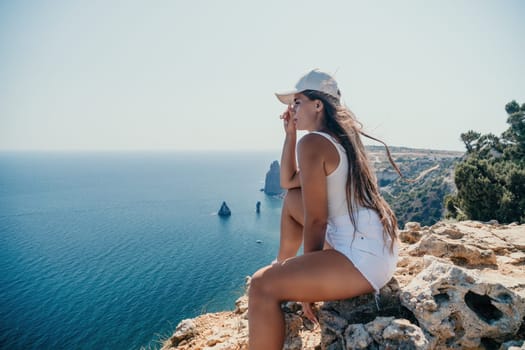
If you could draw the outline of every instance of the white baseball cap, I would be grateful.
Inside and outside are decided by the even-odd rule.
[[[317,69],[314,69],[309,72],[299,79],[293,90],[275,94],[281,102],[287,105],[293,103],[293,99],[295,94],[308,90],[313,90],[322,92],[331,96],[339,100],[340,98],[340,92],[338,88],[337,83],[334,78],[330,75]]]

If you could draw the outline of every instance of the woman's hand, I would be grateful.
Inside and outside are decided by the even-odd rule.
[[[304,316],[308,319],[313,323],[318,326],[319,324],[319,322],[317,318],[313,312],[312,307],[312,303],[302,302],[301,303],[302,307]]]
[[[293,110],[292,105],[288,105],[288,106],[284,113],[280,115],[280,119],[284,120],[283,121],[284,131],[285,129],[286,134],[291,134],[295,135],[296,133],[296,127],[294,122],[293,121],[293,115],[294,111]]]
[[[301,186],[300,182],[299,171],[296,158],[296,141],[297,137],[296,126],[293,120],[295,113],[292,105],[288,105],[286,111],[279,116],[283,121],[283,126],[286,134],[284,141],[281,158],[280,177],[280,186],[285,189],[297,188]]]

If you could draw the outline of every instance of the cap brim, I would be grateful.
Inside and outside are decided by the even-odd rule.
[[[287,105],[292,104],[294,99],[294,95],[298,93],[297,91],[290,91],[286,92],[280,93],[275,93],[276,97],[278,98],[280,102]]]

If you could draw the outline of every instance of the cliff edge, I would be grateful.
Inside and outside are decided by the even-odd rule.
[[[472,221],[457,222],[440,222],[430,227],[421,227],[416,223],[408,223],[400,233],[401,249],[396,274],[388,284],[381,289],[378,304],[372,294],[341,301],[317,303],[316,310],[321,326],[316,328],[304,317],[299,303],[291,302],[282,305],[285,315],[287,336],[284,349],[430,349],[434,350],[455,349],[525,349],[525,225],[488,223]],[[202,315],[196,318],[181,321],[172,336],[164,342],[162,350],[185,349],[248,349],[247,295],[236,300],[236,310]]]

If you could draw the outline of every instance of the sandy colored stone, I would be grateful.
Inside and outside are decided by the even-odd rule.
[[[519,226],[509,225],[501,228],[495,229],[491,231],[498,237],[514,247],[520,250],[525,251],[525,233],[522,227],[523,225]]]
[[[372,337],[370,335],[363,324],[352,324],[347,327],[344,334],[344,338],[346,342],[346,347],[353,349],[367,349],[373,341]]]
[[[497,233],[500,229],[508,227],[506,226],[500,226],[496,227],[492,225],[486,225],[473,221],[464,221],[449,225],[464,233],[464,239],[468,241],[469,244],[476,246],[482,249],[491,249],[497,254],[505,254],[509,251],[511,251],[516,248],[504,239]],[[523,232],[523,226],[519,229]]]
[[[236,300],[235,304],[235,308],[234,312],[237,314],[244,314],[248,309],[248,296],[246,295],[244,295],[242,296]]]
[[[404,243],[412,244],[417,242],[421,239],[422,235],[420,231],[412,231],[404,230],[399,232],[399,240]]]
[[[498,341],[503,341],[517,332],[525,315],[524,302],[520,296],[498,282],[488,282],[481,279],[475,272],[435,260],[402,290],[400,297],[402,304],[413,312],[422,327],[435,337],[451,346],[467,348],[480,346],[482,338],[489,338]]]
[[[383,341],[378,344],[381,349],[411,349],[426,350],[430,348],[430,343],[419,326],[417,326],[404,319],[394,319],[384,330],[382,334]]]
[[[421,241],[410,250],[410,254],[418,256],[428,255],[432,255],[437,257],[441,257],[449,259],[456,264],[464,266],[491,265],[496,264],[496,255],[491,249],[481,249],[477,246],[469,244],[464,238],[458,239],[451,239],[440,235],[432,234],[421,239]]]

